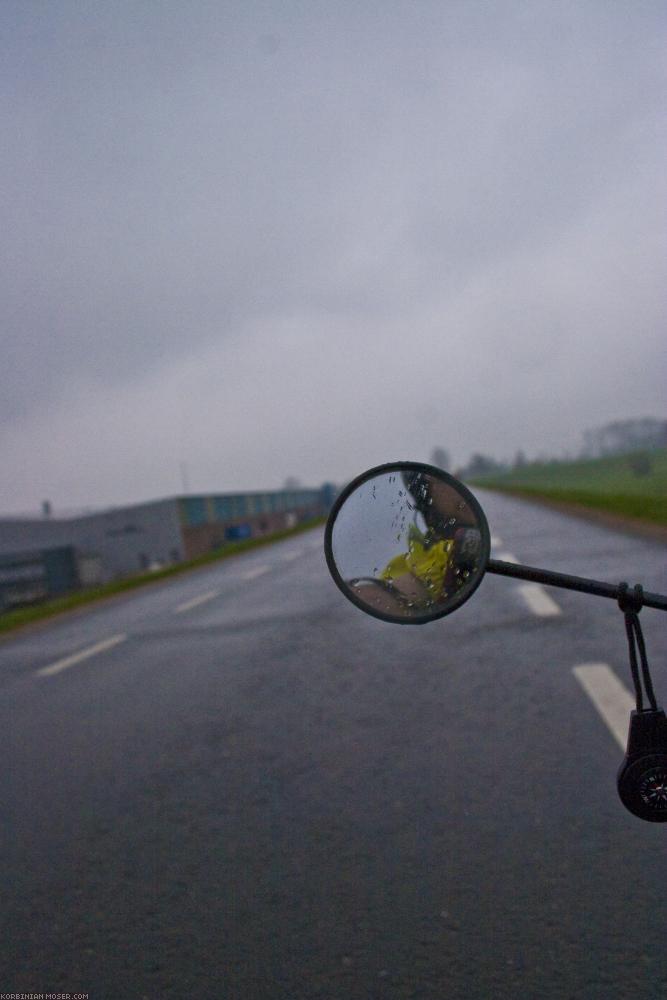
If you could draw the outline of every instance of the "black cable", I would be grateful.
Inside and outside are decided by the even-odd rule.
[[[645,691],[652,710],[657,712],[657,703],[650,675],[644,639],[638,615],[643,605],[643,591],[641,585],[635,585],[632,595],[628,592],[628,583],[620,583],[618,603],[624,615],[629,648],[630,665],[635,691],[637,711],[643,711],[643,700],[637,655],[638,647],[641,663],[641,672]]]
[[[650,674],[644,639],[640,621],[636,611],[633,616],[633,620],[635,636],[640,655],[644,688],[653,711],[657,711],[657,703]],[[636,585],[634,589],[636,602],[642,604],[643,593],[641,585]]]
[[[630,666],[635,692],[637,711],[643,711],[643,700],[636,653],[633,617],[632,613],[624,613],[625,624],[629,647]]]

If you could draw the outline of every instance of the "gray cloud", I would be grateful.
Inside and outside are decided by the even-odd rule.
[[[114,3],[89,8],[21,2],[0,7],[4,56],[2,76],[2,373],[0,454],[12,469],[0,506],[21,506],[51,492],[63,502],[105,501],[174,491],[175,450],[193,456],[202,489],[270,484],[293,472],[307,479],[353,475],[355,464],[408,449],[424,459],[433,443],[443,443],[461,462],[472,448],[504,453],[573,447],[582,428],[619,416],[655,413],[662,407],[665,237],[659,215],[665,204],[662,41],[667,19],[660,4],[362,3],[348,9],[334,4]],[[54,427],[64,437],[54,449]]]

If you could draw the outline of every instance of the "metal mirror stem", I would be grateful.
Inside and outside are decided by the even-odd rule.
[[[493,559],[489,559],[486,568],[487,572],[581,592],[612,599],[618,601],[623,592],[622,584],[616,585],[590,579]],[[667,611],[667,596],[643,591],[643,606]]]

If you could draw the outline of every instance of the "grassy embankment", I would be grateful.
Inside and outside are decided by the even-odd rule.
[[[475,485],[524,497],[570,504],[652,524],[667,525],[667,449],[662,448],[651,451],[569,462],[534,463],[499,474],[493,474],[471,480]]]
[[[288,538],[325,523],[326,518],[318,518],[272,535],[226,543],[223,547],[196,559],[171,565],[158,570],[140,574],[66,595],[59,598],[38,604],[20,608],[0,614],[0,633],[9,631],[40,620],[47,618],[141,587],[220,561],[255,548],[262,547],[283,539]]]

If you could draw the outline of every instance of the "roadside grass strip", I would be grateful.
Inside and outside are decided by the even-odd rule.
[[[123,633],[115,635],[108,639],[101,641],[78,652],[55,662],[36,671],[37,675],[42,676],[50,676],[61,672],[91,657],[110,649],[127,639],[127,635]]]
[[[471,479],[471,484],[530,500],[569,504],[575,507],[598,511],[646,524],[667,525],[667,447],[640,449],[631,449],[627,452],[590,459],[563,461],[531,462],[522,467]]]
[[[186,612],[200,605],[212,600],[220,594],[220,590],[216,589],[205,593],[191,599],[179,605],[175,609],[175,613],[181,613]]]
[[[635,707],[635,700],[608,665],[604,663],[589,663],[575,666],[572,671],[621,748],[626,750],[630,713]]]

